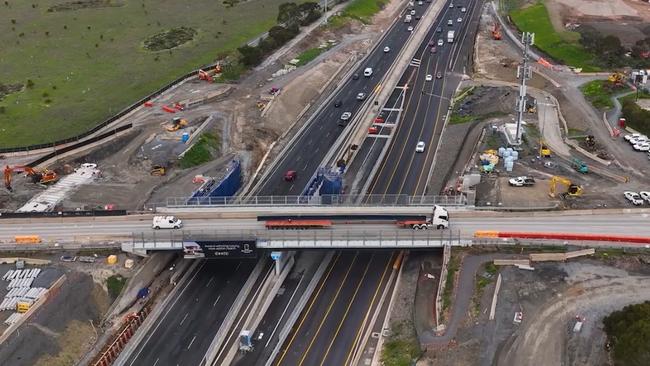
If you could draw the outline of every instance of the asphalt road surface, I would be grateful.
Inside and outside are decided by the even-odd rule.
[[[359,92],[363,92],[368,96],[373,92],[384,75],[388,70],[411,34],[406,30],[408,26],[415,26],[419,22],[415,19],[410,23],[405,23],[398,21],[388,30],[383,42],[377,46],[355,72],[360,77],[356,80],[352,79],[342,81],[343,85],[337,90],[329,105],[323,107],[318,115],[313,118],[303,132],[280,159],[256,194],[281,196],[288,195],[300,195],[308,184],[311,177],[318,169],[320,164],[343,130],[338,124],[341,116],[345,112],[352,112],[352,119],[363,104],[355,98]],[[291,182],[283,182],[283,175],[290,170],[297,171],[297,178]],[[417,6],[416,10],[422,14],[431,3],[424,2],[422,6]],[[373,71],[372,76],[366,78],[363,73],[366,67],[371,67]],[[339,108],[334,105],[337,100],[343,104]],[[389,47],[390,52],[384,52],[384,47]],[[426,26],[424,23],[416,26]]]
[[[137,347],[126,362],[128,366],[200,365],[203,358],[214,337],[241,287],[256,264],[256,260],[241,261],[227,260],[216,262],[204,261],[189,280],[184,284],[177,297],[171,299],[148,335]]]

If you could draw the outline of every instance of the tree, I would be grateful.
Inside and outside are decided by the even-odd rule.
[[[284,24],[288,25],[295,24],[300,24],[300,17],[301,13],[299,8],[297,4],[292,2],[288,2],[279,5],[277,21],[280,24]]]
[[[257,47],[253,47],[248,45],[244,45],[244,46],[237,48],[242,57],[240,59],[243,64],[247,66],[255,66],[259,64],[262,60],[263,55],[261,49]]]
[[[267,54],[276,49],[279,45],[275,38],[269,36],[262,39],[257,47],[263,52],[261,53]]]
[[[603,319],[604,327],[613,348],[613,356],[616,366],[641,366],[650,365],[650,302],[646,301],[644,303],[626,306],[621,311],[616,311]]]
[[[285,27],[281,26],[275,26],[268,30],[269,36],[274,39],[278,44],[284,44],[295,36],[298,32],[294,32],[295,28],[289,29]]]

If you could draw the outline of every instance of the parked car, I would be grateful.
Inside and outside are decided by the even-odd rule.
[[[624,194],[625,198],[633,204],[633,205],[638,206],[643,204],[643,198],[642,200],[638,193],[629,191],[625,191]]]
[[[425,142],[423,141],[419,141],[416,146],[416,150],[415,148],[416,153],[423,153],[425,150]]]
[[[634,133],[632,134],[628,134],[624,136],[624,138],[626,141],[630,141],[633,138],[637,138],[641,136],[642,135],[638,133]]]
[[[650,192],[646,191],[642,191],[640,192],[639,193],[640,197],[647,202],[650,203]]]
[[[644,152],[650,151],[650,142],[639,142],[633,146],[634,149],[638,151],[646,151]]]
[[[513,178],[509,180],[509,184],[512,186],[519,187],[528,186],[532,186],[536,183],[535,182],[534,178],[525,176],[521,176],[519,177]]]

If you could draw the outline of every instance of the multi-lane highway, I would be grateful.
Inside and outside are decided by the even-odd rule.
[[[344,112],[351,112],[354,119],[363,102],[356,99],[357,94],[362,92],[369,97],[390,67],[411,34],[407,30],[407,26],[428,26],[425,24],[419,25],[415,19],[410,23],[403,23],[400,19],[387,30],[382,42],[378,44],[354,72],[358,77],[344,80],[327,105],[323,105],[318,114],[313,117],[300,136],[295,139],[269,173],[265,181],[255,193],[262,195],[300,195],[343,130],[338,124],[341,116]],[[291,182],[283,182],[283,175],[290,170],[297,171],[297,178]],[[420,15],[432,4],[424,1],[422,6],[418,6],[417,10]],[[372,76],[366,78],[363,72],[366,67],[372,68]],[[334,106],[338,100],[343,104],[338,107]],[[390,52],[384,52],[384,47],[388,47]]]
[[[473,40],[477,25],[479,1],[458,0],[447,2],[433,24],[427,24],[430,28],[385,108],[393,109],[399,104],[402,109],[388,146],[388,151],[371,185],[368,193],[375,195],[397,194],[420,195],[424,193],[436,150],[436,146],[445,124],[444,118],[460,77],[453,73],[458,59],[465,52],[465,39]],[[366,323],[379,304],[378,294],[388,285],[387,274],[396,253],[374,253],[341,253],[329,269],[338,275],[324,277],[320,289],[313,294],[312,304],[316,304],[314,309],[307,308],[288,342],[284,344],[277,365],[351,364],[353,354],[360,352],[356,347],[365,326],[374,326]],[[369,135],[362,146],[360,154],[362,158],[372,155],[368,150],[384,146],[375,144],[376,139]],[[416,152],[416,145],[421,141],[425,143],[424,152]],[[448,42],[447,33],[450,29],[455,32],[453,42]],[[354,309],[353,315],[349,316],[350,309]],[[456,221],[454,230],[460,226]]]

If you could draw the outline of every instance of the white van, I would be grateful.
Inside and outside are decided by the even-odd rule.
[[[364,70],[364,76],[369,77],[371,76],[373,72],[372,68],[369,67]]]
[[[154,229],[178,229],[182,227],[182,221],[174,216],[156,216],[153,218],[152,227]]]

